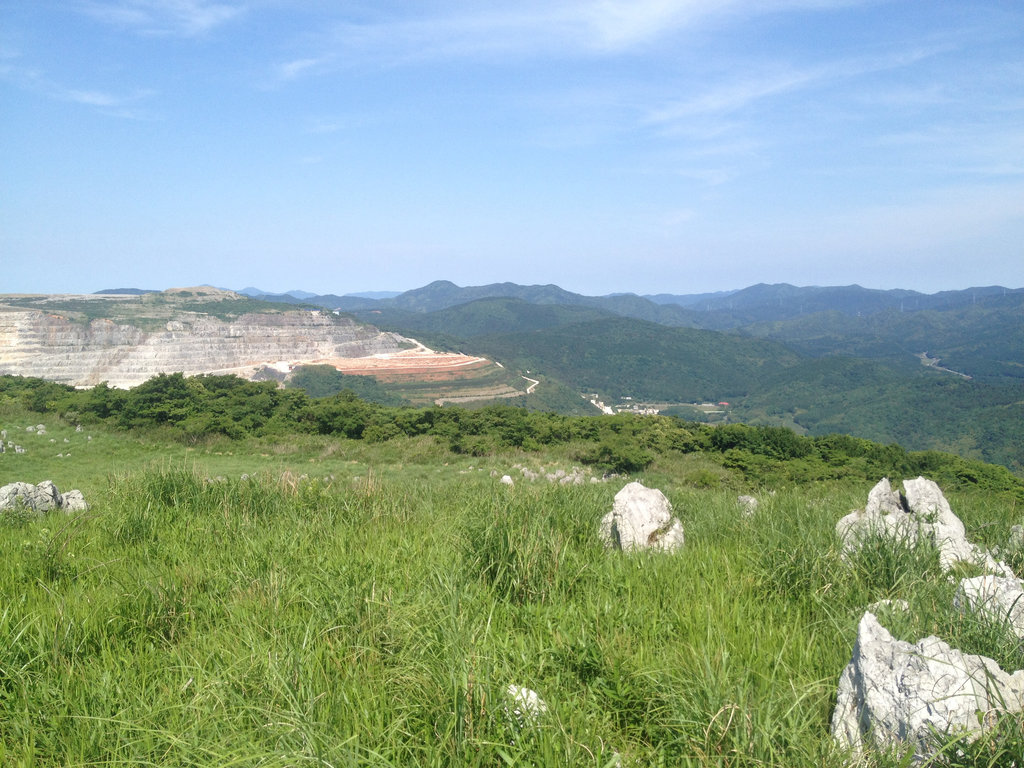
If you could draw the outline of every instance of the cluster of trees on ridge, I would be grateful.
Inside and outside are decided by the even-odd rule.
[[[160,375],[130,390],[118,390],[102,384],[85,391],[39,379],[0,375],[0,404],[10,400],[31,411],[55,415],[71,423],[99,423],[124,430],[156,430],[174,439],[194,443],[219,436],[230,439],[286,437],[295,434],[315,434],[355,440],[382,442],[405,437],[430,436],[456,453],[482,456],[508,450],[539,451],[549,446],[570,445],[575,459],[609,472],[628,473],[644,470],[659,456],[675,453],[705,453],[716,457],[721,466],[740,472],[750,482],[801,481],[852,478],[875,480],[884,475],[899,476],[926,475],[951,488],[982,487],[1012,494],[1024,502],[1024,480],[1013,475],[1007,468],[935,451],[908,452],[895,443],[886,445],[838,433],[808,438],[783,427],[736,424],[712,426],[667,416],[571,416],[498,405],[473,410],[455,407],[414,408],[369,402],[349,391],[316,399],[300,389],[279,389],[274,382],[251,382],[229,375],[186,377],[177,373]]]

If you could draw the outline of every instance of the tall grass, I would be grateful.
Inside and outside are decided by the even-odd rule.
[[[952,590],[895,552],[883,575],[840,558],[832,526],[868,489],[826,486],[764,494],[756,517],[744,518],[732,491],[665,485],[688,536],[685,548],[674,556],[606,553],[597,537],[598,522],[621,484],[566,486],[521,483],[508,488],[477,469],[423,465],[408,474],[360,471],[358,480],[267,471],[222,479],[181,463],[111,475],[109,488],[88,513],[69,518],[59,514],[0,525],[0,763],[15,765],[503,766],[522,765],[839,766],[827,729],[838,677],[849,658],[857,619],[868,602],[883,597],[908,599],[919,617],[896,628],[902,633],[940,630],[1011,664],[1005,638],[970,626],[945,603]],[[508,685],[533,688],[549,708],[534,720],[515,716]],[[979,747],[978,766],[1016,738],[1010,726]]]

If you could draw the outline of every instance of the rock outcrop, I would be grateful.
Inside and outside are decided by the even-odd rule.
[[[1001,576],[1014,577],[1013,571],[1004,563],[997,561],[988,553],[968,541],[963,523],[953,512],[937,484],[922,477],[903,482],[904,492],[902,496],[892,489],[888,478],[884,478],[870,491],[866,507],[843,517],[836,525],[836,531],[843,543],[844,550],[848,552],[856,548],[866,536],[878,535],[895,538],[911,546],[923,539],[932,542],[938,549],[942,568],[947,571],[960,562],[971,563]]]
[[[968,610],[999,624],[1005,623],[1018,638],[1024,639],[1024,589],[1021,582],[1015,578],[985,575],[962,580],[954,597],[954,605],[961,610]]]
[[[23,482],[16,482],[0,487],[0,513],[20,510],[42,516],[47,510],[60,509],[70,512],[89,509],[80,491],[74,489],[62,495],[52,481],[45,480],[37,485]]]
[[[673,552],[684,545],[684,532],[681,522],[672,513],[671,504],[660,490],[647,488],[638,482],[630,482],[615,495],[613,509],[602,518],[600,529],[601,537],[607,547],[628,551],[648,549]]]
[[[839,745],[860,753],[872,746],[885,750],[893,747],[911,749],[917,761],[923,761],[934,753],[939,739],[948,734],[979,734],[1000,712],[1019,712],[1024,706],[1024,671],[1007,674],[990,658],[962,653],[932,635],[914,644],[894,639],[872,613],[868,612],[861,619],[851,661],[842,673],[831,728],[833,737]]]
[[[330,313],[303,311],[245,314],[233,320],[219,320],[213,316],[183,311],[153,330],[104,318],[80,322],[41,310],[0,310],[0,373],[43,378],[77,386],[92,386],[105,381],[114,387],[133,387],[160,373],[234,373],[247,377],[267,365],[310,363],[322,360],[368,356],[400,351],[399,337]]]

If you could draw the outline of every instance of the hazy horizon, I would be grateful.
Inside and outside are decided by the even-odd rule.
[[[552,285],[572,293],[588,296],[631,295],[644,296],[671,295],[725,294],[734,293],[760,285],[790,285],[796,288],[832,288],[855,287],[879,291],[916,290],[897,285],[883,287],[862,285],[858,283],[839,285],[798,285],[782,281],[754,283],[724,289],[704,291],[676,291],[672,290],[644,291],[619,290],[600,294],[587,294],[563,285],[552,283],[516,283],[512,281],[502,280],[476,285],[439,278],[423,284],[403,289],[375,288],[339,291],[331,290],[313,291],[308,287],[294,287],[286,289],[269,288],[252,284],[239,287],[198,283],[191,285],[178,285],[158,287],[138,285],[110,285],[91,291],[72,291],[52,292],[74,295],[91,295],[106,291],[125,290],[142,290],[158,292],[197,287],[206,287],[241,293],[255,290],[267,295],[283,295],[295,293],[302,293],[311,295],[365,296],[371,294],[389,294],[396,295],[426,287],[434,282],[451,282],[460,288],[477,288],[489,285],[510,283],[524,287],[547,286]],[[1001,288],[1013,291],[1024,290],[1024,285],[978,284],[943,288],[933,291],[916,291],[925,295],[979,289]],[[6,290],[4,294],[38,294],[47,292]]]

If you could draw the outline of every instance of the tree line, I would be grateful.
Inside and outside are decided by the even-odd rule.
[[[716,426],[688,421],[672,416],[640,416],[631,414],[572,416],[496,404],[476,409],[447,406],[417,408],[368,402],[349,390],[326,397],[312,397],[301,389],[280,389],[275,382],[252,382],[230,375],[161,374],[127,391],[100,384],[87,390],[27,377],[0,376],[0,403],[11,402],[38,413],[55,415],[70,423],[100,423],[116,429],[159,432],[173,439],[194,444],[208,439],[283,438],[296,434],[314,434],[346,439],[379,442],[429,435],[456,454],[483,456],[511,450],[534,452],[553,446],[569,446],[575,459],[608,472],[633,473],[648,468],[658,457],[679,453],[707,453],[751,482],[806,481],[853,478],[903,477],[923,474],[951,488],[978,486],[1011,493],[1024,501],[1024,481],[1003,467],[935,451],[908,452],[896,444],[884,444],[844,434],[807,437],[784,427],[731,424]]]

